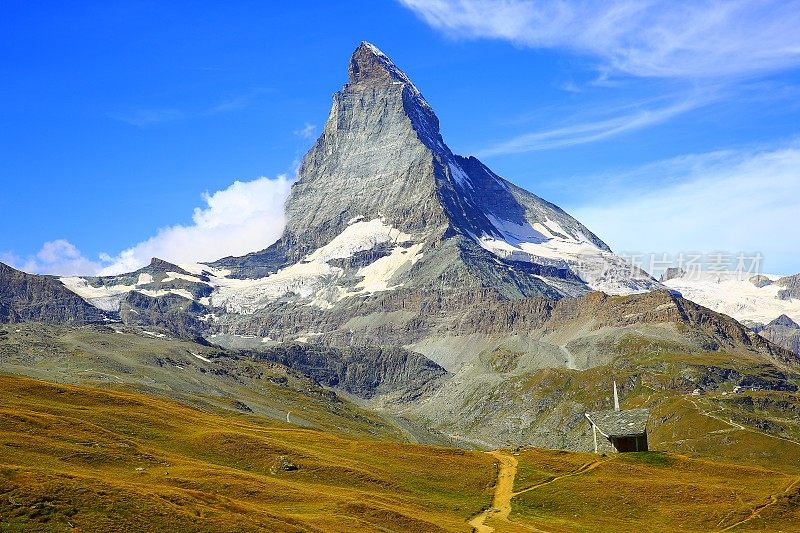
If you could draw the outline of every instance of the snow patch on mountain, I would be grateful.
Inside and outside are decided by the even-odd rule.
[[[784,314],[796,321],[800,321],[800,299],[781,300],[777,293],[784,288],[774,283],[759,287],[750,281],[752,274],[736,272],[690,272],[665,281],[665,285],[679,292],[686,298],[713,310],[730,316],[738,320],[751,323],[766,324]],[[773,281],[779,280],[780,276],[766,275],[765,277]]]
[[[286,295],[293,294],[301,298],[309,298],[322,287],[326,278],[334,277],[340,275],[342,270],[320,260],[313,261],[301,261],[264,278],[250,279],[219,278],[214,280],[217,287],[211,298],[212,304],[216,307],[224,307],[227,311],[245,314],[249,314]]]
[[[357,284],[358,288],[370,293],[388,290],[392,290],[398,288],[401,284],[389,286],[389,282],[405,267],[410,267],[423,257],[421,252],[424,245],[419,243],[406,248],[400,247],[395,247],[389,255],[382,257],[370,264],[358,270],[357,275],[363,277],[362,281]]]
[[[190,300],[194,300],[192,293],[185,289],[179,288],[173,288],[166,290],[157,290],[136,288],[135,291],[154,298],[164,296],[170,294],[174,294]]]
[[[171,282],[177,280],[183,280],[195,283],[204,283],[199,277],[180,273],[172,272],[166,272],[167,277],[162,280],[161,279],[161,283],[166,283]]]
[[[406,266],[412,266],[421,256],[422,243],[405,247],[401,245],[412,240],[412,236],[394,228],[379,217],[373,220],[352,222],[327,244],[309,254],[299,262],[263,278],[254,279],[212,278],[211,282],[216,288],[211,300],[214,306],[223,307],[229,312],[250,314],[283,297],[292,295],[304,299],[310,299],[310,305],[326,309],[331,308],[336,301],[365,292],[369,293],[394,289],[400,285],[389,286],[391,279]],[[390,253],[359,269],[356,275],[362,278],[354,291],[335,284],[344,272],[342,268],[329,264],[331,260],[348,258],[359,252],[371,250],[387,243],[395,244]]]
[[[135,289],[139,286],[152,283],[153,279],[151,274],[143,273],[138,276],[136,283],[129,285],[121,284],[93,287],[86,279],[78,277],[63,277],[58,279],[65,287],[79,296],[88,303],[102,310],[113,312],[119,311],[121,302],[127,293]]]
[[[527,221],[521,224],[486,214],[500,237],[484,234],[480,236],[471,235],[481,247],[506,260],[527,262],[569,269],[577,275],[592,289],[611,294],[629,294],[653,290],[654,281],[646,273],[635,268],[614,254],[601,249],[582,234],[573,236],[563,229],[559,223],[550,219],[545,219],[544,223],[537,222],[532,225]]]
[[[456,164],[452,163],[447,163],[451,171],[451,174],[455,180],[460,186],[465,187],[469,187],[470,189],[474,189],[470,179],[467,173]]]
[[[387,225],[380,217],[372,220],[355,222],[347,226],[343,232],[338,235],[329,243],[323,246],[308,256],[302,261],[318,261],[325,262],[335,259],[342,259],[350,257],[357,252],[370,250],[379,245],[391,242],[400,243],[411,240],[411,236]]]
[[[520,224],[510,221],[501,219],[491,214],[486,214],[487,218],[503,237],[504,241],[511,245],[516,246],[526,243],[533,243],[538,244],[546,242],[548,239],[554,237],[540,224],[536,224],[541,227],[541,231],[537,230],[527,222]]]

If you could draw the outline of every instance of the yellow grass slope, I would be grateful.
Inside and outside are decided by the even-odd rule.
[[[800,473],[796,464],[776,462],[772,467],[739,461],[720,461],[656,452],[610,456],[524,448],[517,456],[503,450],[487,453],[352,437],[299,427],[262,417],[222,411],[206,411],[139,393],[56,384],[19,377],[0,376],[0,531],[213,531],[330,532],[349,531],[412,532],[472,531],[501,533],[531,531],[566,532],[667,531],[800,531]]]
[[[675,532],[740,531],[800,531],[800,476],[795,472],[695,459],[680,455],[651,452],[600,456],[593,454],[530,449],[518,454],[514,490],[511,499],[512,512],[506,521],[490,515],[486,522],[496,533],[524,531],[573,532],[579,531],[612,532],[633,530]]]
[[[137,394],[47,383],[19,377],[0,377],[0,531],[91,531],[464,531],[467,519],[490,501],[494,476],[491,457],[481,453],[376,440],[344,438],[252,416],[205,412],[173,402]]]

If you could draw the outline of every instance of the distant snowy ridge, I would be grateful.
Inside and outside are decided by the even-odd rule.
[[[141,286],[152,282],[152,277],[148,274],[141,274],[135,284],[127,284],[121,283],[108,286],[103,285],[99,286],[92,286],[86,279],[79,277],[63,277],[58,279],[64,286],[82,298],[88,303],[102,310],[114,312],[119,310],[121,301],[127,293]]]
[[[679,292],[686,298],[718,312],[723,313],[748,324],[766,324],[784,314],[796,321],[800,321],[800,298],[780,297],[785,288],[777,283],[783,277],[772,275],[755,276],[749,273],[729,272],[705,272],[701,273],[686,273],[665,281],[665,285]]]

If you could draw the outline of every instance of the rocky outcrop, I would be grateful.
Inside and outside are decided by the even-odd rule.
[[[770,285],[774,282],[768,277],[760,274],[750,277],[748,281],[758,288],[762,288]]]
[[[800,298],[800,274],[783,277],[775,281],[776,285],[783,287],[778,293],[778,298],[784,300],[788,300]]]
[[[672,279],[683,277],[687,273],[684,269],[677,267],[668,267],[660,277],[659,280],[662,283],[666,282]]]
[[[131,291],[123,299],[120,306],[119,316],[125,324],[143,327],[149,327],[167,331],[176,336],[182,338],[197,340],[202,340],[207,324],[202,318],[210,312],[206,307],[190,299],[172,293],[154,297],[149,296],[137,291]]]
[[[35,321],[58,324],[80,325],[101,322],[108,318],[107,314],[86,302],[68,289],[54,277],[29,274],[12,268],[0,262],[0,322],[18,322]]]
[[[439,379],[446,375],[446,371],[425,357],[401,348],[385,347],[347,347],[339,349],[310,344],[291,344],[272,348],[253,353],[254,359],[274,361],[298,371],[326,386],[338,388],[363,398],[371,398],[377,395],[384,395],[399,401],[413,401],[434,390]]]
[[[800,326],[788,316],[784,314],[762,327],[757,329],[760,336],[800,356]]]

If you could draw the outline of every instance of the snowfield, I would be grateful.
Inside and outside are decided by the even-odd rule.
[[[759,288],[749,281],[752,274],[732,272],[706,272],[704,273],[692,273],[666,281],[665,285],[678,291],[686,298],[713,310],[730,316],[740,321],[744,321],[765,324],[784,314],[800,323],[800,299],[782,300],[778,298],[778,292],[784,288],[775,283]],[[778,280],[780,276],[766,275],[772,282]]]
[[[122,301],[129,292],[136,291],[151,297],[157,297],[169,294],[174,294],[190,300],[195,299],[187,289],[175,288],[157,290],[142,288],[154,282],[152,275],[148,273],[141,273],[134,284],[129,285],[123,284],[105,285],[94,288],[86,279],[78,277],[63,277],[58,279],[64,286],[82,298],[90,304],[105,311],[118,312]],[[202,283],[199,278],[175,272],[167,272],[167,277],[160,282],[165,283],[179,279],[198,283]]]
[[[472,236],[480,246],[505,260],[529,262],[561,268],[568,268],[577,275],[592,289],[614,295],[647,292],[659,287],[645,272],[631,266],[619,256],[601,249],[583,235],[572,236],[554,220],[546,219],[544,223],[520,224],[486,215],[502,238],[490,235]]]
[[[89,284],[87,280],[79,277],[63,277],[58,279],[64,286],[82,298],[90,304],[105,311],[115,312],[119,311],[120,305],[122,300],[128,292],[135,290],[137,286],[145,285],[153,281],[152,277],[148,274],[140,274],[135,284],[131,285],[118,284],[118,285],[94,287]]]
[[[354,295],[395,289],[398,285],[390,286],[391,279],[406,266],[410,267],[421,258],[422,243],[406,247],[400,246],[413,240],[412,236],[395,229],[379,218],[364,222],[361,217],[354,217],[342,233],[298,262],[264,278],[252,279],[212,278],[211,282],[216,289],[211,298],[212,305],[225,308],[228,312],[250,314],[285,296],[293,295],[303,299],[310,299],[310,304],[324,309],[332,307],[336,301]],[[394,244],[390,253],[359,269],[356,276],[362,278],[353,291],[338,285],[337,281],[344,273],[344,269],[328,264],[335,259],[346,259],[359,252],[368,251],[385,244]]]

